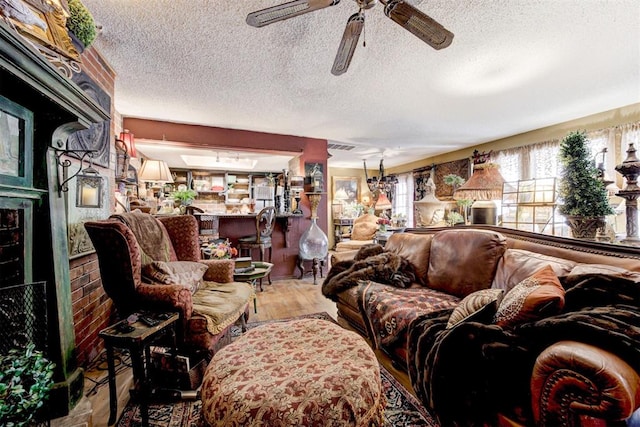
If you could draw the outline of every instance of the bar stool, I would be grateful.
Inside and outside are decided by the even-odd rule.
[[[276,215],[274,206],[268,206],[259,211],[256,217],[256,232],[254,235],[242,237],[238,239],[238,247],[240,256],[251,256],[252,249],[260,249],[260,261],[265,261],[265,252],[267,248],[269,251],[268,258],[268,262],[271,263],[272,255],[272,241],[271,236],[273,231]],[[268,276],[269,285],[271,283],[270,272]]]

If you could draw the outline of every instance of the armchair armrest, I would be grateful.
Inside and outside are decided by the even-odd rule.
[[[594,419],[614,421],[627,419],[640,405],[640,376],[635,370],[619,357],[603,349],[587,344],[571,341],[562,341],[550,346],[537,357],[531,379],[532,409],[536,425],[581,426],[583,421],[594,425]]]
[[[204,275],[203,279],[206,281],[212,281],[220,283],[228,283],[234,281],[234,277],[235,261],[231,259],[208,259],[206,260],[201,260],[198,262],[206,264],[208,268]]]
[[[181,285],[151,284],[143,283],[137,287],[136,291],[142,304],[149,307],[161,308],[165,309],[169,308],[179,311],[181,318],[185,321],[191,318],[193,306],[192,303],[192,296],[190,291],[186,286]]]

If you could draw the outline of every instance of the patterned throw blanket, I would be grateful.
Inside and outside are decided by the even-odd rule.
[[[162,261],[167,262],[171,261],[171,252],[172,248],[171,243],[164,227],[158,220],[151,215],[134,211],[134,212],[115,214],[110,217],[110,219],[115,219],[127,225],[131,230],[136,238],[141,251],[142,263],[142,267],[154,261]]]
[[[529,386],[532,370],[537,356],[548,346],[561,340],[574,340],[601,347],[619,356],[635,369],[640,371],[640,284],[628,280],[606,276],[590,276],[570,279],[563,284],[566,289],[565,308],[561,314],[521,325],[511,330],[504,329],[491,322],[496,309],[494,302],[450,329],[445,329],[451,310],[425,314],[412,323],[408,335],[408,354],[409,374],[413,388],[424,405],[436,414],[441,425],[456,426],[497,425],[496,413],[522,408],[521,417],[532,421]]]
[[[459,301],[458,297],[422,287],[416,287],[408,289],[399,289],[375,282],[371,281],[358,287],[358,297],[359,307],[367,328],[368,335],[375,349],[385,346],[389,346],[404,336],[411,321],[423,314],[455,307]]]
[[[380,245],[368,245],[359,250],[353,260],[337,262],[332,268],[322,286],[322,291],[325,296],[335,301],[338,293],[353,287],[357,287],[359,307],[370,339],[375,348],[389,345],[404,338],[409,323],[423,313],[456,306],[460,298],[422,287],[413,287],[416,280],[414,269],[408,260],[392,252],[384,252]]]

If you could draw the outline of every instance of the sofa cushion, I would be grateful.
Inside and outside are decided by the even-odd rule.
[[[170,285],[185,285],[194,293],[199,287],[202,282],[203,277],[208,267],[200,263],[188,261],[175,261],[171,262],[155,261],[142,267],[142,275],[147,281]]]
[[[414,269],[416,276],[416,282],[422,285],[427,285],[427,273],[430,254],[430,250],[432,235],[426,235],[407,233],[394,233],[389,238],[385,246],[385,250],[395,253],[408,260]]]
[[[499,304],[504,291],[500,289],[484,289],[475,292],[465,297],[456,307],[451,314],[447,324],[446,328],[451,328],[456,324],[464,320],[474,313],[490,303],[496,302]]]
[[[506,240],[504,236],[494,231],[470,229],[453,229],[439,232],[434,235],[431,242],[427,279],[430,288],[455,295],[462,298],[478,290],[489,288],[493,280],[497,265],[506,248]]]
[[[576,267],[576,262],[560,258],[520,249],[507,249],[499,262],[491,288],[504,289],[507,294],[513,287],[545,266],[549,265],[557,276],[562,277],[567,275]]]
[[[565,292],[551,266],[547,265],[515,286],[503,298],[494,317],[495,323],[504,328],[510,328],[522,323],[541,319],[558,313],[563,309]]]

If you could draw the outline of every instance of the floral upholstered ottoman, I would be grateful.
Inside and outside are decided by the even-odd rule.
[[[371,348],[360,336],[329,321],[317,319],[302,319],[283,322],[273,322],[253,329],[215,355],[207,368],[202,387],[202,415],[205,425],[214,426],[382,426],[386,402],[382,389],[378,362]]]

